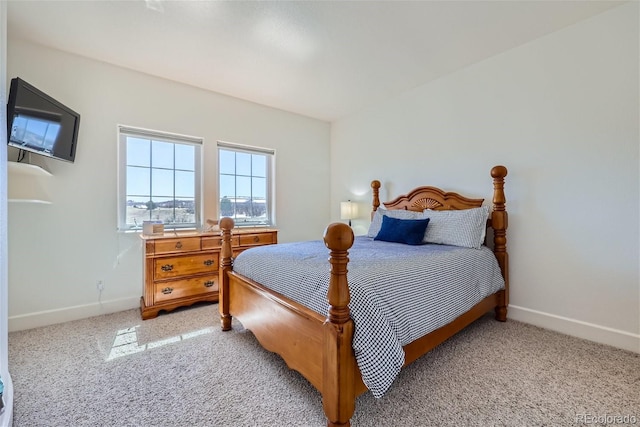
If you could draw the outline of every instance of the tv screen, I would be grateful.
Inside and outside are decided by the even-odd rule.
[[[79,127],[80,115],[74,111],[23,80],[15,77],[11,82],[7,108],[8,138],[8,145],[20,149],[46,156],[74,163]]]

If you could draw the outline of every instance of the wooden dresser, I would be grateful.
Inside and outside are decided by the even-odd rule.
[[[201,301],[218,302],[218,294],[220,254],[222,237],[217,233],[173,232],[158,236],[141,236],[144,242],[143,261],[144,268],[143,293],[141,300],[141,315],[144,320],[156,317],[161,310],[169,311]],[[277,230],[264,228],[252,228],[250,229],[234,229],[232,233],[233,257],[250,247],[277,243]]]

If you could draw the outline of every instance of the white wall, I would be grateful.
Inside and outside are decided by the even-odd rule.
[[[121,124],[204,137],[205,218],[216,217],[216,141],[221,140],[276,149],[277,218],[280,242],[318,238],[330,219],[329,198],[329,154],[330,124],[201,90],[10,38],[8,45],[8,79],[18,76],[81,113],[80,133],[75,163],[71,164],[34,155],[30,159],[54,174],[43,186],[53,201],[51,205],[9,203],[9,330],[16,330],[113,311],[137,307],[142,293],[142,265],[141,242],[137,235],[116,233],[116,125]],[[100,302],[95,284],[98,279],[104,280],[105,288]]]
[[[381,200],[388,200],[418,185],[432,185],[491,200],[492,188],[489,172],[493,165],[503,164],[510,168],[505,187],[509,214],[508,246],[511,263],[511,317],[598,341],[640,352],[639,233],[639,89],[638,2],[631,3],[471,66],[333,124],[331,150],[332,206],[348,198],[370,203],[366,186],[373,178],[383,181]],[[369,222],[365,218],[356,222],[356,231],[364,234]]]

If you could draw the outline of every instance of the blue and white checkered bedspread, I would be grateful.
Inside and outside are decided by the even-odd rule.
[[[487,296],[505,287],[494,253],[488,248],[475,249],[433,244],[415,246],[379,241],[363,236],[357,236],[350,251],[347,275],[351,294],[350,310],[355,326],[353,348],[365,384],[375,397],[382,397],[396,377],[404,363],[403,346],[450,322]],[[329,251],[321,240],[255,247],[240,253],[234,262],[234,271],[284,295],[323,315],[328,313],[327,293],[330,273]]]

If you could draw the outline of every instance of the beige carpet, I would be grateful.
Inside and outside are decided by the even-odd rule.
[[[233,332],[220,332],[216,305],[204,305],[180,310],[144,322],[134,310],[9,334],[9,365],[15,390],[14,426],[168,426],[325,426],[320,396],[310,384],[296,372],[289,370],[280,358],[262,349],[251,334],[235,321]],[[625,425],[621,421],[635,421],[640,426],[640,355],[569,337],[514,321],[500,323],[485,317],[405,369],[382,399],[375,399],[368,393],[358,398],[352,426],[555,426],[600,425]]]

